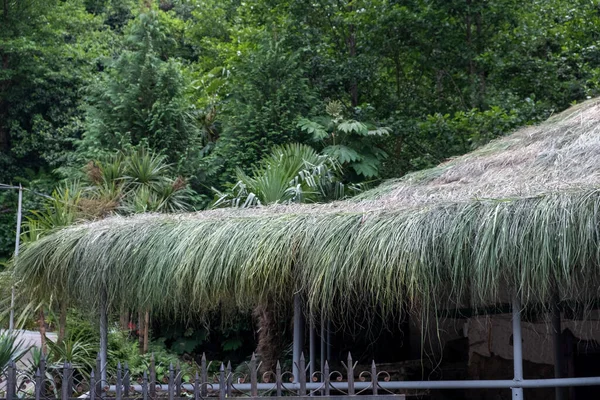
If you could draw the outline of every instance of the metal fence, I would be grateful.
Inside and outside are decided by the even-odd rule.
[[[185,400],[216,399],[223,400],[228,397],[247,397],[257,400],[287,397],[303,400],[319,397],[329,400],[342,400],[350,396],[360,396],[364,400],[380,400],[384,396],[399,399],[409,397],[407,390],[417,390],[422,395],[424,390],[437,389],[513,389],[513,398],[522,398],[522,394],[514,396],[514,389],[550,387],[600,385],[600,378],[542,379],[528,380],[432,381],[392,381],[389,373],[379,369],[374,361],[368,369],[357,369],[357,364],[349,354],[346,362],[341,362],[342,370],[331,370],[327,362],[323,365],[323,369],[310,374],[310,365],[301,357],[297,369],[302,372],[296,377],[291,372],[282,370],[279,362],[274,371],[259,373],[261,365],[254,357],[247,363],[233,370],[230,363],[217,365],[202,358],[200,365],[187,365],[182,369],[179,364],[166,366],[155,364],[153,359],[145,371],[132,372],[126,363],[110,370],[98,360],[90,373],[69,363],[47,367],[43,357],[34,373],[31,368],[19,368],[12,362],[1,376],[0,397],[7,400],[72,400],[80,398],[94,400]]]
[[[249,362],[234,370],[230,364],[213,365],[203,356],[200,364],[182,369],[179,364],[171,365],[167,369],[155,365],[154,360],[142,374],[133,374],[126,363],[110,371],[97,360],[95,368],[89,373],[68,363],[47,368],[43,357],[34,373],[31,369],[18,368],[14,362],[9,364],[2,377],[3,398],[8,400],[27,399],[41,400],[86,398],[92,400],[110,399],[125,400],[150,400],[158,398],[172,400],[216,398],[222,400],[228,397],[250,397],[254,399],[280,397],[308,398],[318,396],[334,400],[340,397],[362,395],[371,398],[385,395],[402,398],[406,396],[390,388],[390,374],[379,370],[374,362],[369,370],[356,370],[357,363],[349,355],[341,370],[330,370],[327,361],[321,370],[308,376],[309,366],[302,355],[298,368],[301,372],[297,378],[290,371],[283,371],[279,363],[274,371],[259,373],[260,364],[253,355]]]

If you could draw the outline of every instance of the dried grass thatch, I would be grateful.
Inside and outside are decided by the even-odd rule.
[[[52,294],[95,305],[101,288],[106,288],[111,303],[161,312],[209,311],[226,306],[248,308],[265,302],[287,302],[297,290],[304,294],[314,310],[332,313],[363,306],[377,306],[382,313],[400,309],[402,304],[442,307],[468,303],[474,306],[497,302],[506,291],[520,291],[524,303],[546,302],[557,289],[562,299],[589,303],[600,296],[600,100],[590,101],[556,116],[540,126],[526,128],[437,167],[388,182],[352,200],[321,205],[272,206],[249,210],[219,210],[181,215],[140,215],[129,218],[116,217],[63,229],[24,248],[14,268],[20,283],[40,298]]]

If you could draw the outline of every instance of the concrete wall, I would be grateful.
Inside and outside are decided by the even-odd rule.
[[[488,358],[494,355],[507,359],[512,359],[512,317],[509,313],[487,316],[478,316],[467,319],[464,325],[464,331],[469,340],[469,361],[475,353]],[[534,363],[554,365],[554,360],[551,324],[544,321],[533,323],[522,321],[523,349],[523,358]],[[593,311],[586,321],[567,320],[563,318],[561,330],[569,329],[579,340],[594,340],[600,342],[600,311]]]

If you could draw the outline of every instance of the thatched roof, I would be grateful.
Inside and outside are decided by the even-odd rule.
[[[397,310],[402,303],[446,307],[454,303],[486,304],[496,302],[504,291],[519,290],[525,302],[546,302],[557,287],[561,298],[587,302],[600,296],[600,100],[592,100],[554,117],[539,126],[525,128],[439,166],[388,182],[351,200],[321,205],[272,206],[249,210],[219,210],[180,215],[139,215],[127,218],[116,217],[63,229],[24,248],[14,267],[18,278],[35,293],[53,294],[86,303],[96,303],[100,289],[105,287],[112,303],[162,311],[209,310],[226,305],[248,307],[261,302],[286,302],[297,290],[304,294],[315,310],[331,311],[377,304],[383,312]]]

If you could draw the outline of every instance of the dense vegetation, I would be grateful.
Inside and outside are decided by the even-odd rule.
[[[575,102],[597,95],[600,85],[600,5],[595,1],[540,0],[524,2],[512,0],[313,0],[1,0],[0,13],[0,183],[19,184],[52,197],[49,201],[30,191],[25,193],[29,239],[82,218],[96,218],[112,213],[198,209],[218,205],[252,205],[278,201],[324,201],[353,193],[366,184],[431,166],[472,149],[518,126],[537,122]],[[10,258],[14,244],[16,192],[0,192],[0,257]]]

